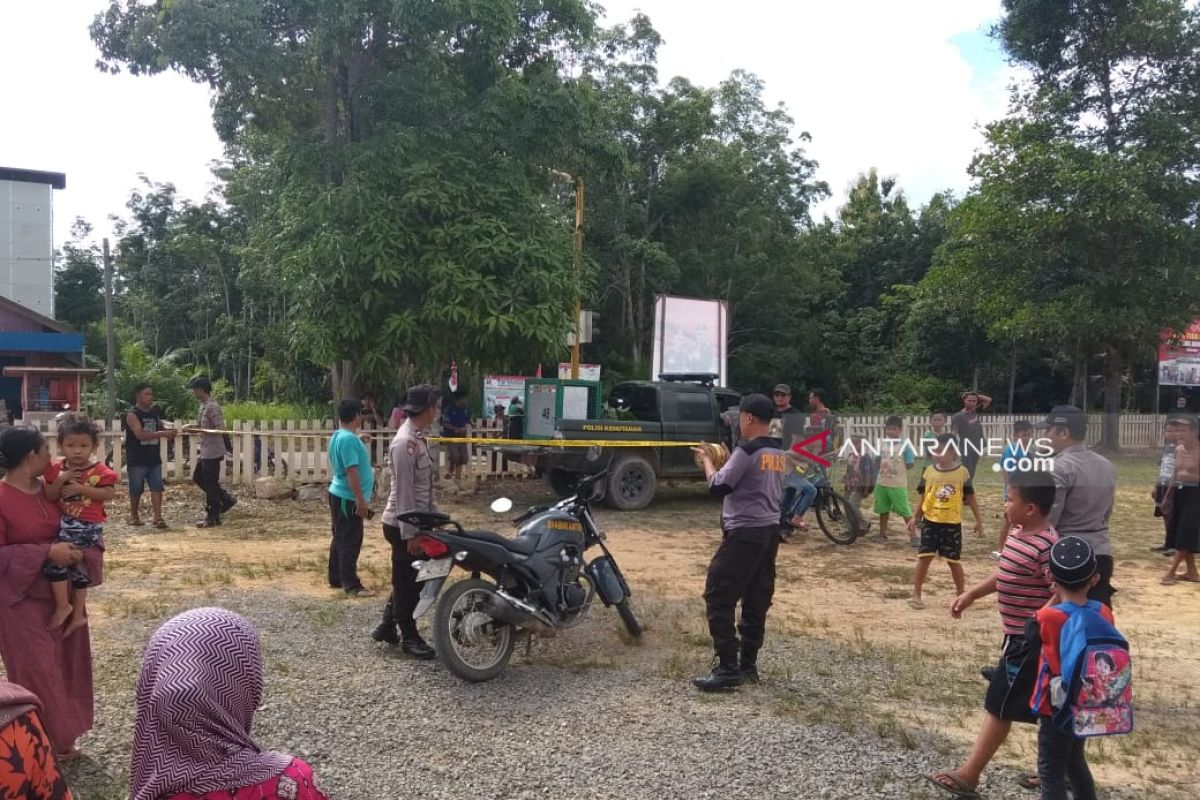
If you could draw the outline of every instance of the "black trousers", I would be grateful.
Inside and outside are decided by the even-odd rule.
[[[1112,556],[1104,555],[1096,555],[1097,569],[1100,579],[1096,586],[1089,590],[1088,595],[1089,600],[1097,600],[1111,609],[1113,596],[1118,591],[1112,585],[1111,581],[1114,569],[1114,561]]]
[[[704,595],[709,629],[717,655],[722,665],[734,665],[738,663],[739,633],[741,638],[741,650],[755,655],[763,643],[766,615],[772,601],[776,574],[775,565],[780,540],[778,525],[760,528],[743,528],[726,531],[721,544],[709,565]],[[741,621],[734,630],[735,606],[741,602]]]
[[[193,474],[193,482],[205,492],[205,511],[207,520],[219,520],[223,507],[229,505],[230,495],[220,484],[221,471],[224,464],[224,458],[214,458],[210,459],[198,459]]]
[[[331,539],[328,572],[328,583],[333,588],[340,588],[350,593],[364,588],[357,573],[357,563],[362,545],[364,533],[363,519],[356,514],[357,506],[355,501],[343,499],[329,493],[328,497],[331,517]]]
[[[420,588],[416,580],[417,572],[411,565],[415,558],[408,553],[407,546],[408,540],[402,539],[400,528],[384,523],[383,528],[384,535],[391,547],[392,585],[392,592],[384,611],[383,621],[385,625],[396,624],[403,636],[417,633],[417,627],[413,614],[419,602]]]
[[[1085,747],[1087,740],[1057,730],[1047,717],[1040,720],[1038,735],[1038,774],[1041,785],[1041,796],[1043,800],[1068,800],[1068,783],[1074,800],[1096,800],[1095,784],[1086,760]]]

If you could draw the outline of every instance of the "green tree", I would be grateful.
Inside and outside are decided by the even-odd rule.
[[[971,166],[979,189],[959,207],[945,260],[948,279],[962,285],[989,286],[972,308],[993,343],[1054,342],[1069,362],[1096,352],[1103,356],[1105,425],[1104,444],[1116,449],[1122,382],[1129,364],[1154,349],[1163,328],[1180,326],[1200,312],[1200,288],[1194,222],[1198,194],[1195,173],[1200,145],[1194,99],[1200,86],[1197,58],[1200,30],[1196,11],[1177,0],[1142,2],[1111,0],[1007,0],[998,32],[1012,59],[1033,70],[1033,90],[1015,95],[1010,117],[988,128],[988,145]]]
[[[57,318],[82,332],[91,324],[104,319],[103,270],[100,251],[95,244],[88,241],[92,230],[91,225],[78,218],[72,226],[72,240],[63,246],[57,255],[54,278],[55,312]]]

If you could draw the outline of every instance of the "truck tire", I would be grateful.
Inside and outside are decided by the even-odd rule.
[[[648,506],[653,499],[656,485],[656,477],[653,467],[644,457],[636,455],[628,455],[620,458],[613,466],[607,482],[606,501],[613,508],[624,511],[640,510]]]

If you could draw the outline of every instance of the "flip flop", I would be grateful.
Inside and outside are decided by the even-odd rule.
[[[951,794],[955,797],[967,800],[977,800],[980,796],[976,790],[968,785],[961,777],[950,771],[937,771],[924,776],[927,781],[936,787]]]
[[[168,527],[167,523],[163,519],[159,518],[160,519],[156,519],[152,522],[152,526],[157,529],[167,529]]]
[[[1178,576],[1177,579],[1178,581],[1192,583],[1200,583],[1200,578],[1194,577],[1182,576]]]
[[[1161,579],[1160,583],[1164,586],[1172,586],[1177,584],[1180,579],[1174,576],[1166,576]]]
[[[1024,789],[1032,791],[1039,791],[1041,787],[1040,778],[1035,774],[1028,773],[1023,775],[1018,781],[1018,786]]]
[[[916,599],[910,599],[908,602],[909,607],[918,610],[924,609],[925,606],[922,600]]]
[[[129,524],[130,526],[139,527],[144,526],[146,523],[139,518],[139,519],[130,520]]]

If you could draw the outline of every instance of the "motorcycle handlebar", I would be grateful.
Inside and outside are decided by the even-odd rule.
[[[576,486],[573,494],[553,506],[533,506],[526,512],[513,520],[513,525],[518,525],[526,521],[535,515],[554,508],[564,508],[582,502],[586,504],[592,499],[592,488],[598,483],[607,478],[611,472],[606,469],[600,472],[584,476]],[[586,499],[583,498],[586,491]]]

